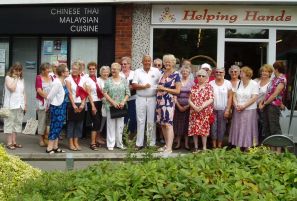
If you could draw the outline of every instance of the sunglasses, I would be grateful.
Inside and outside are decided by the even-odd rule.
[[[208,71],[210,70],[207,68],[202,68],[203,70]]]
[[[159,67],[163,66],[161,64],[156,64],[155,66]]]
[[[197,77],[207,77],[204,75],[197,75]]]
[[[238,71],[231,71],[231,73],[238,73]]]

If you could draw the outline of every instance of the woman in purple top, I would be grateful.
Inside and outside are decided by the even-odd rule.
[[[190,93],[191,88],[194,84],[193,80],[190,79],[191,69],[191,68],[187,66],[183,66],[180,71],[182,76],[181,83],[181,88],[180,93],[175,99],[176,106],[175,109],[173,124],[175,137],[176,137],[176,141],[177,143],[174,149],[179,149],[181,146],[181,140],[184,136],[185,138],[185,149],[189,150],[188,137],[189,115],[189,103],[188,101]]]
[[[284,76],[285,71],[285,67],[284,63],[280,61],[277,61],[273,64],[275,77],[273,78],[268,87],[267,90],[265,97],[259,104],[259,109],[263,110],[264,115],[263,120],[263,125],[264,133],[266,137],[277,134],[282,134],[282,133],[279,121],[280,114],[280,110],[282,106],[283,100],[284,95],[287,82],[285,75]],[[281,150],[278,146],[277,151],[278,152],[282,151]]]

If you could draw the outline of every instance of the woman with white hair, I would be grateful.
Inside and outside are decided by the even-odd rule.
[[[164,73],[159,82],[157,89],[157,98],[156,113],[156,117],[157,123],[161,124],[163,134],[165,139],[165,146],[159,149],[159,151],[163,151],[165,153],[172,153],[172,147],[174,135],[173,128],[173,120],[175,107],[174,96],[180,94],[181,83],[179,73],[174,70],[176,62],[175,56],[171,54],[163,55],[163,62],[165,69]]]
[[[206,70],[200,69],[197,73],[197,82],[191,89],[189,100],[190,110],[189,126],[188,135],[193,136],[194,142],[195,147],[194,152],[198,152],[198,137],[201,136],[202,140],[203,150],[206,150],[207,141],[207,137],[209,136],[210,131],[210,127],[213,111],[213,103],[214,99],[213,90],[212,86],[208,82],[208,74]]]
[[[189,113],[190,109],[189,102],[188,103],[191,88],[194,84],[193,80],[190,77],[191,71],[191,67],[189,66],[183,66],[180,72],[182,76],[181,81],[181,87],[180,94],[176,96],[176,101],[175,99],[176,106],[174,116],[174,120],[173,124],[175,137],[176,137],[177,143],[174,149],[179,149],[181,146],[181,141],[183,137],[185,140],[185,149],[189,150],[188,137]]]
[[[228,72],[231,78],[230,81],[232,85],[232,89],[234,92],[237,87],[240,81],[239,77],[240,73],[240,67],[236,65],[232,65],[229,69]]]
[[[107,123],[107,147],[110,151],[114,149],[114,145],[120,149],[125,149],[122,141],[122,137],[124,126],[124,117],[123,116],[112,118],[111,113],[111,109],[116,110],[114,109],[123,110],[129,98],[130,94],[128,83],[126,79],[121,77],[119,74],[121,70],[121,65],[118,63],[113,63],[111,66],[112,77],[108,79],[105,83],[104,90],[104,95],[107,101],[106,103]]]

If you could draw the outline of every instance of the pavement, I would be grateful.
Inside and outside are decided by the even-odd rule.
[[[5,147],[6,143],[6,137],[4,133],[0,131],[0,142],[6,149],[7,153],[20,157],[20,159],[27,162],[36,167],[43,169],[50,170],[57,169],[61,169],[65,170],[65,161],[66,163],[67,169],[75,169],[85,167],[90,164],[100,161],[106,160],[114,162],[118,161],[119,162],[124,160],[127,156],[127,150],[124,151],[116,148],[112,151],[108,151],[106,147],[102,147],[98,148],[98,151],[94,151],[89,148],[90,140],[89,138],[79,140],[82,151],[72,151],[68,149],[68,144],[67,139],[59,140],[59,147],[66,151],[66,153],[49,154],[45,152],[46,147],[39,147],[39,135],[33,135],[17,134],[17,143],[22,145],[24,147],[10,150]],[[185,154],[191,152],[184,150],[175,150],[173,153],[165,155],[161,153],[155,153],[154,156],[159,157],[174,157]],[[142,155],[143,151],[137,151],[135,155],[136,159],[134,160],[139,160],[143,157]],[[61,163],[61,167],[57,167],[57,163]],[[51,165],[54,168],[50,168]],[[43,165],[41,164],[46,163]]]

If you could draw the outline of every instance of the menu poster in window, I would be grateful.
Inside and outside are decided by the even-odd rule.
[[[44,55],[48,55],[53,54],[53,50],[54,42],[52,41],[44,41],[43,46],[43,53]]]
[[[5,49],[0,49],[0,62],[4,62],[5,64]]]
[[[67,63],[67,55],[58,55],[58,62],[61,63]]]
[[[0,77],[4,77],[5,75],[5,63],[0,63]]]

